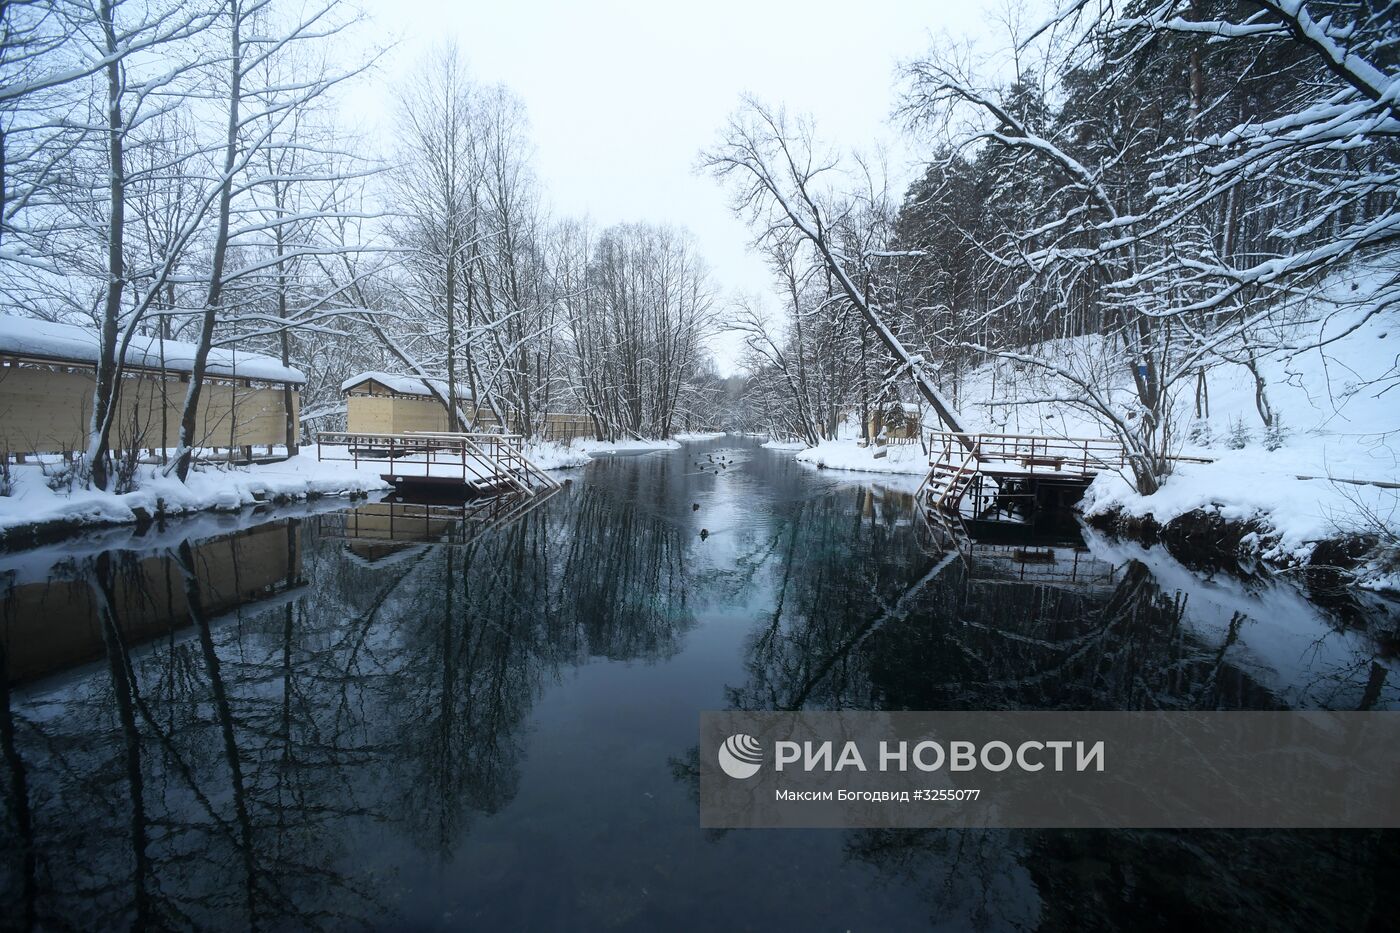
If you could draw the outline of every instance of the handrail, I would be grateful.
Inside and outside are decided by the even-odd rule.
[[[395,462],[410,457],[422,457],[428,475],[432,464],[461,464],[461,483],[472,487],[485,481],[502,482],[532,497],[536,492],[535,483],[551,489],[561,488],[561,483],[523,453],[523,435],[486,432],[411,432],[399,433],[331,432],[317,433],[318,460],[326,459],[323,445],[346,446],[350,453],[349,459],[359,466],[363,448],[381,448],[386,456],[372,457],[375,462],[388,464],[391,473],[396,473]],[[444,461],[438,455],[443,453],[454,455]],[[490,475],[481,476],[481,468],[490,469]],[[469,459],[477,462],[476,468],[468,463]]]
[[[930,434],[930,448],[942,447],[939,461],[931,457],[931,462],[952,462],[953,441],[973,452],[978,460],[1016,460],[1031,473],[1046,469],[1060,472],[1066,469],[1087,473],[1103,468],[1118,468],[1127,464],[1126,453],[1121,442],[1108,438],[1064,438],[1039,435],[943,432],[935,431]]]
[[[530,472],[537,476],[544,482],[553,488],[561,488],[562,484],[555,478],[546,472],[545,470],[524,454],[523,450],[517,449],[516,454],[517,458],[527,467]]]
[[[954,439],[966,449],[970,443],[984,456],[995,456],[995,452],[1008,453],[1016,457],[1033,457],[1039,452],[1048,456],[1066,456],[1077,453],[1079,462],[1091,462],[1108,466],[1126,466],[1130,458],[1123,443],[1115,438],[1097,437],[1064,437],[1049,435],[1009,434],[933,431],[929,434],[931,453],[936,441],[942,440],[945,454],[950,450]],[[1178,454],[1164,454],[1164,459],[1180,462],[1205,463],[1215,462],[1212,458]],[[1029,449],[1022,449],[1021,442],[1026,442]],[[1109,451],[1113,456],[1102,456]]]
[[[946,506],[950,495],[954,492],[964,476],[970,475],[973,471],[968,470],[972,463],[978,459],[973,451],[969,450],[961,463],[949,478],[948,482],[939,498],[937,505],[941,507]]]
[[[983,439],[1007,439],[1064,441],[1081,443],[1087,441],[1114,444],[1121,444],[1113,438],[1097,437],[1063,437],[1055,435],[1010,434],[1004,433],[972,432],[953,432],[936,430],[929,433],[933,436],[965,437]]]

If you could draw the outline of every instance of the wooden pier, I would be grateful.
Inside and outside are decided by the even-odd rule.
[[[970,499],[972,518],[981,519],[1001,510],[1029,512],[1044,506],[1057,507],[1077,501],[1099,472],[1123,469],[1128,463],[1122,443],[1108,438],[1063,438],[1029,435],[935,432],[930,435],[930,470],[915,496],[920,506],[930,512],[959,513],[965,501]]]
[[[348,460],[358,468],[362,463],[385,466],[380,476],[399,490],[437,496],[476,497],[516,493],[530,496],[560,488],[560,482],[529,459],[523,452],[523,437],[517,434],[442,432],[416,432],[400,434],[375,434],[340,432],[318,433],[318,460]]]

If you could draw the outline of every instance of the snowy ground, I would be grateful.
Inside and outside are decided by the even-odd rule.
[[[1393,317],[1378,314],[1349,333],[1355,313],[1335,315],[1322,326],[1299,328],[1297,344],[1316,344],[1319,337],[1340,337],[1322,349],[1275,353],[1261,362],[1271,405],[1281,417],[1284,432],[1278,449],[1269,450],[1254,400],[1254,382],[1243,366],[1217,366],[1209,375],[1210,418],[1195,420],[1193,397],[1176,398],[1177,423],[1189,426],[1180,452],[1213,459],[1209,464],[1181,463],[1154,496],[1139,496],[1123,476],[1100,475],[1084,504],[1087,514],[1117,509],[1134,516],[1150,515],[1161,524],[1194,509],[1215,510],[1228,520],[1255,520],[1266,529],[1265,559],[1305,559],[1315,541],[1345,533],[1376,533],[1393,536],[1400,530],[1400,490],[1386,487],[1400,484],[1400,405],[1383,377],[1393,372],[1400,349],[1400,332]]]
[[[725,432],[682,432],[673,436],[676,440],[682,442],[698,442],[716,440],[725,436]]]
[[[549,441],[536,441],[526,445],[524,452],[525,456],[541,469],[552,470],[576,468],[586,465],[590,459],[588,455],[577,443],[572,446]]]
[[[604,454],[622,452],[639,452],[652,450],[679,449],[682,443],[675,439],[628,439],[616,441],[601,441],[589,439],[580,439],[573,442],[572,449],[586,453]]]
[[[234,510],[260,502],[360,494],[391,488],[381,477],[387,466],[383,462],[362,460],[358,466],[346,459],[318,459],[315,445],[282,462],[241,467],[202,466],[191,473],[186,483],[161,475],[158,466],[140,466],[135,491],[118,495],[79,488],[54,490],[50,485],[57,464],[29,463],[11,466],[11,493],[0,497],[0,532],[37,524],[111,525],[136,522],[141,514],[178,514],[209,510]],[[537,442],[526,447],[525,454],[542,469],[556,470],[583,466],[590,458],[582,450],[551,442]],[[346,457],[343,448],[326,448],[327,457]]]
[[[889,445],[882,447],[860,447],[856,439],[843,439],[824,442],[815,447],[801,450],[796,456],[796,460],[821,468],[891,474],[912,474],[921,476],[928,472],[928,457],[920,444]]]
[[[1136,495],[1125,476],[1101,474],[1083,504],[1089,514],[1118,510],[1133,516],[1151,516],[1162,524],[1193,509],[1215,510],[1228,520],[1254,521],[1264,529],[1259,556],[1284,563],[1305,558],[1316,541],[1350,532],[1377,533],[1394,541],[1400,534],[1400,491],[1386,486],[1400,483],[1400,390],[1390,391],[1400,353],[1400,327],[1393,313],[1380,313],[1363,323],[1356,304],[1339,311],[1324,292],[1296,310],[1296,322],[1267,335],[1269,344],[1285,347],[1260,359],[1269,402],[1282,421],[1282,437],[1267,439],[1256,405],[1254,381],[1244,365],[1217,361],[1206,374],[1209,416],[1196,418],[1195,378],[1182,380],[1172,401],[1180,454],[1212,459],[1208,464],[1181,463],[1154,496]],[[1085,410],[1061,401],[1036,401],[1066,394],[1031,366],[999,360],[968,373],[953,394],[967,430],[1069,437],[1105,437],[1110,433]],[[857,424],[845,425],[841,438],[799,452],[797,460],[832,469],[887,473],[925,473],[928,464],[918,444],[865,449],[856,444]],[[1091,365],[1102,349],[1093,338],[1075,338],[1032,349],[1066,365]],[[1333,285],[1352,297],[1369,285],[1364,271]],[[1111,393],[1127,409],[1133,402],[1126,380]],[[926,431],[940,427],[930,411],[924,419]],[[771,441],[764,446],[780,450],[794,445]]]
[[[160,475],[158,466],[139,467],[136,490],[120,496],[82,488],[57,491],[51,489],[43,467],[37,464],[11,466],[12,487],[10,496],[0,497],[0,530],[51,522],[71,522],[77,524],[122,524],[136,521],[141,511],[149,516],[161,511],[174,514],[209,509],[229,510],[276,498],[305,498],[311,495],[346,495],[388,488],[377,472],[363,465],[358,471],[349,462],[317,461],[314,448],[280,463],[239,468],[202,468],[191,473],[187,482]]]

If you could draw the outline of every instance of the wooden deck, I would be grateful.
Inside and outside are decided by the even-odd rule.
[[[523,452],[523,437],[513,434],[442,432],[413,432],[401,434],[376,434],[341,432],[318,433],[318,460],[348,460],[358,467],[364,464],[383,465],[382,478],[398,489],[447,496],[475,497],[517,493],[532,497],[541,491],[558,489],[561,483],[530,460]]]
[[[927,510],[958,513],[965,501],[971,499],[973,516],[979,518],[997,509],[1019,504],[1033,507],[1048,496],[1057,503],[1077,498],[1101,471],[1123,469],[1128,463],[1122,443],[1108,438],[1064,438],[1030,435],[934,432],[930,436],[930,470],[915,496],[920,505]]]

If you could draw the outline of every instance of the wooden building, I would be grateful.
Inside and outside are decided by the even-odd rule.
[[[68,453],[85,449],[90,422],[100,342],[98,333],[91,329],[12,315],[0,315],[0,449],[19,456],[29,453]],[[251,455],[254,446],[296,445],[302,373],[267,356],[216,347],[209,352],[196,427],[197,446]],[[118,410],[113,426],[111,447],[115,450],[174,448],[178,443],[179,427],[196,349],[193,344],[147,336],[133,337],[123,359]]]
[[[401,434],[419,432],[441,432],[450,430],[447,409],[422,378],[370,370],[351,377],[343,382],[341,388],[346,398],[347,432],[355,434]],[[471,392],[465,387],[459,385],[457,397],[462,408],[471,410]],[[432,380],[433,387],[446,396],[446,381]]]
[[[872,408],[869,414],[868,432],[870,437],[883,439],[893,442],[914,442],[920,438],[922,413],[918,404],[910,402],[895,402]]]
[[[447,410],[440,397],[447,394],[447,381],[369,370],[351,377],[342,383],[342,391],[346,397],[347,433],[388,435],[422,432],[441,432],[450,430]],[[546,439],[568,443],[575,438],[592,436],[595,432],[592,420],[584,414],[550,412],[533,433]],[[482,431],[500,431],[500,422],[488,407],[475,411],[472,429]],[[472,415],[475,408],[471,391],[467,386],[459,386],[456,395],[460,406],[467,415]],[[507,433],[523,433],[518,425],[510,424]]]

